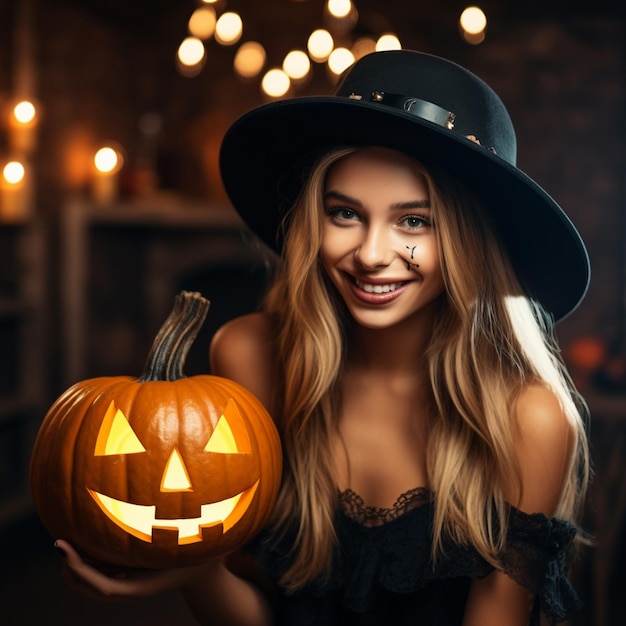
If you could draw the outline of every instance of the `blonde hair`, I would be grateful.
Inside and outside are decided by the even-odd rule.
[[[446,287],[448,305],[443,307],[428,349],[429,373],[438,412],[429,436],[427,465],[433,490],[446,496],[435,500],[433,555],[439,550],[446,535],[459,542],[471,543],[486,560],[497,566],[497,555],[505,544],[508,510],[503,493],[517,492],[522,497],[520,470],[515,461],[512,437],[511,411],[522,390],[531,384],[542,384],[556,395],[575,435],[575,448],[555,515],[572,523],[580,512],[589,475],[589,455],[585,430],[586,408],[561,360],[552,321],[539,304],[525,295],[508,258],[475,197],[465,186],[443,172],[421,172],[427,179]]]
[[[330,437],[337,425],[338,381],[344,354],[342,321],[345,317],[336,300],[332,298],[318,258],[322,235],[322,219],[323,193],[326,173],[332,164],[353,151],[347,149],[330,153],[313,169],[303,190],[292,211],[286,216],[282,266],[266,300],[266,309],[276,316],[276,342],[279,374],[275,402],[284,450],[284,478],[275,509],[275,526],[279,533],[294,526],[298,529],[295,544],[298,548],[293,562],[283,582],[287,588],[299,588],[330,569],[332,547],[335,537],[333,526],[337,496],[337,490],[329,457]]]
[[[590,470],[581,403],[561,361],[549,317],[524,294],[507,257],[489,226],[478,202],[462,184],[442,172],[430,172],[416,163],[416,169],[427,181],[447,295],[435,322],[427,354],[435,415],[430,428],[427,463],[430,487],[434,494],[433,559],[442,551],[445,537],[474,546],[483,557],[495,565],[506,536],[508,508],[503,495],[511,486],[521,489],[520,468],[515,465],[510,412],[520,392],[530,383],[543,383],[557,395],[576,435],[576,448],[556,515],[573,522],[581,505]],[[317,259],[322,240],[323,194],[326,175],[332,165],[357,149],[347,148],[330,152],[316,164],[286,221],[283,264],[266,301],[266,310],[276,318],[276,346],[280,382],[275,403],[285,451],[285,474],[273,521],[278,538],[290,528],[297,528],[292,564],[281,581],[287,589],[298,589],[330,570],[335,535],[333,526],[338,494],[329,453],[331,438],[337,431],[341,375],[347,348],[344,341],[350,320],[340,299],[334,294]]]

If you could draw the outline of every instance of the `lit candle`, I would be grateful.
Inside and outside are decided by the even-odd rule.
[[[96,203],[102,205],[108,205],[113,203],[117,199],[119,188],[118,175],[123,163],[123,159],[120,152],[111,146],[106,146],[99,149],[94,156],[95,173],[93,181],[93,198]]]
[[[32,154],[36,148],[36,128],[38,121],[37,109],[34,103],[29,100],[22,100],[13,107],[10,118],[10,135],[9,137],[11,149],[16,153],[28,155]]]
[[[10,161],[4,165],[0,179],[0,221],[5,222],[17,222],[25,220],[29,216],[30,208],[29,186],[24,165],[18,161]]]

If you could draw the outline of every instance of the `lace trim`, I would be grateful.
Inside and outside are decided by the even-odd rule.
[[[347,517],[361,525],[370,527],[383,525],[400,517],[409,511],[432,501],[432,493],[428,488],[420,487],[406,491],[400,495],[391,507],[387,508],[383,507],[366,506],[362,497],[349,488],[339,493],[339,506]]]

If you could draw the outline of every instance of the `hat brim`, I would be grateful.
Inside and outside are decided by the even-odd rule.
[[[576,308],[587,291],[590,273],[588,256],[580,235],[558,204],[537,184],[520,170],[484,147],[436,124],[391,108],[336,96],[298,98],[276,102],[254,109],[236,121],[224,137],[220,154],[220,168],[225,189],[235,208],[253,232],[274,250],[279,250],[280,244],[277,235],[284,212],[291,207],[314,160],[329,150],[342,146],[380,146],[395,149],[415,157],[426,166],[442,168],[471,188],[481,200],[492,219],[496,231],[504,243],[520,280],[530,296],[536,299],[557,319],[562,319]]]

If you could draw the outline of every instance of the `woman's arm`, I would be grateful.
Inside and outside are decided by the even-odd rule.
[[[271,326],[268,316],[262,313],[251,313],[230,321],[217,330],[211,342],[209,358],[212,374],[233,380],[248,389],[262,402],[272,416],[273,394],[273,365],[271,343]]]
[[[62,577],[68,587],[92,599],[113,602],[122,602],[144,597],[148,597],[178,587],[199,624],[215,626],[269,626],[273,623],[270,606],[265,594],[253,583],[232,573],[220,558],[197,566],[164,570],[122,570],[105,573],[84,560],[67,542],[60,540],[54,545],[66,555]]]
[[[273,612],[269,602],[268,583],[259,573],[251,562],[247,562],[243,554],[229,555],[225,564],[213,570],[209,563],[209,577],[195,577],[193,581],[181,587],[182,595],[195,618],[203,625],[223,624],[243,626],[271,626],[273,622]],[[207,593],[207,585],[210,585],[210,593]]]
[[[573,431],[554,393],[542,387],[532,386],[523,393],[516,406],[515,449],[521,472],[522,492],[508,494],[507,500],[514,503],[519,502],[518,508],[527,513],[543,513],[549,517],[553,515],[559,501],[573,450]],[[482,579],[473,581],[466,608],[463,626],[527,626],[533,599],[528,590],[515,582],[504,573],[497,571]]]

